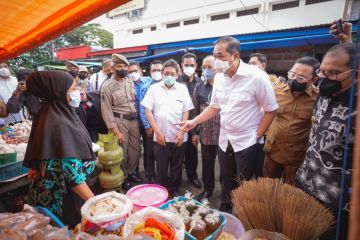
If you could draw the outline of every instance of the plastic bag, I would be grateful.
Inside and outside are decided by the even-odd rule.
[[[116,231],[125,224],[125,221],[132,211],[133,205],[132,201],[128,199],[125,195],[115,192],[106,192],[108,193],[101,194],[89,199],[82,207],[81,210],[82,219],[81,224],[81,230],[88,233],[94,233],[100,229],[104,229],[109,232]]]
[[[135,227],[149,218],[153,218],[164,223],[166,223],[171,226],[175,233],[175,240],[183,240],[185,235],[185,226],[183,222],[179,216],[173,213],[152,207],[147,207],[131,215],[127,220],[124,227],[123,235],[125,239],[131,239],[135,238],[134,233],[133,234]]]
[[[62,229],[56,227],[50,226],[52,225],[48,225],[45,227],[37,229],[30,233],[28,234],[30,235],[32,240],[70,240],[70,238],[68,235],[68,231],[67,227],[62,228]]]
[[[4,228],[0,228],[0,239],[13,240],[27,240],[27,236],[26,233],[22,232],[22,231],[15,229]]]
[[[76,234],[73,239],[76,240],[124,240],[124,238],[114,235],[95,236],[93,236],[89,234],[84,232],[79,232],[81,233]]]

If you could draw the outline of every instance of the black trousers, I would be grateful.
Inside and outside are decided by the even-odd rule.
[[[215,177],[214,173],[215,161],[218,151],[218,145],[209,145],[201,144],[202,164],[202,178],[204,185],[204,191],[213,192],[215,185]]]
[[[145,126],[141,126],[139,127],[140,131],[140,134],[142,138],[143,146],[143,158],[144,162],[143,166],[145,170],[145,174],[147,178],[153,177],[155,176],[154,169],[154,163],[153,144],[153,134],[152,136],[148,136],[144,127]]]
[[[190,139],[184,144],[186,144],[185,159],[185,163],[186,173],[189,181],[192,181],[198,179],[197,171],[198,161],[198,154],[197,147],[194,146],[191,141],[192,135],[189,131],[188,135],[188,139]]]
[[[256,163],[256,167],[255,176],[256,178],[265,176],[264,175],[264,163],[265,155],[264,148],[264,144],[259,144],[258,150],[257,152]]]
[[[242,180],[249,180],[255,175],[256,165],[256,158],[259,144],[255,144],[243,150],[238,152],[234,152],[233,148],[228,141],[228,146],[225,153],[219,147],[219,156],[220,172],[222,180],[221,200],[220,211],[228,212],[232,213],[231,196],[231,191],[238,187],[238,182]]]
[[[156,160],[156,181],[161,185],[167,187],[171,191],[179,191],[182,181],[182,162],[184,157],[185,151],[185,142],[182,146],[178,147],[174,143],[166,142],[166,146],[162,146],[157,143],[154,143],[154,152]],[[168,179],[167,173],[170,165],[170,178]]]

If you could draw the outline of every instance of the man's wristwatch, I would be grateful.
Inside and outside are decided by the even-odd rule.
[[[261,139],[261,136],[257,135],[256,138],[256,143],[259,143]]]

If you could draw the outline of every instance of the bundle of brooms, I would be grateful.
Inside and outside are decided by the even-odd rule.
[[[263,229],[269,231],[281,233],[293,240],[316,240],[322,234],[328,230],[330,226],[334,223],[334,219],[332,213],[324,206],[317,201],[312,197],[296,187],[283,183],[279,179],[263,178],[257,180],[243,181],[239,187],[232,192],[232,202],[237,215],[246,230],[255,229]]]

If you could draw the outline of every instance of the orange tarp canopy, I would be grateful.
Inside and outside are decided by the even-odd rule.
[[[80,26],[89,21],[129,1],[130,0],[0,0],[1,6],[0,19],[0,62],[8,60],[28,51],[73,29]]]

